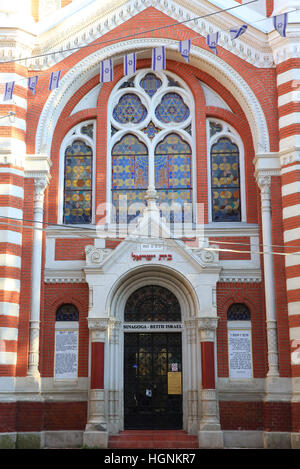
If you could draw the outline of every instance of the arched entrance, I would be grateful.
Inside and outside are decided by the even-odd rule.
[[[168,289],[159,285],[146,285],[133,292],[129,297],[126,303],[124,315],[124,428],[137,429],[169,429],[182,428],[182,345],[181,322],[181,308],[176,296]]]

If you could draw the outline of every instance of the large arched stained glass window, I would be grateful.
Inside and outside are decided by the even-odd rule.
[[[172,222],[192,221],[192,168],[193,124],[193,96],[185,83],[171,72],[167,75],[163,72],[156,73],[146,69],[137,71],[132,77],[124,77],[116,86],[108,103],[111,140],[109,144],[108,167],[111,180],[112,202],[113,207],[110,222],[121,223],[127,223],[136,218],[146,204],[145,193],[148,187],[155,187],[158,197],[157,203],[161,213],[168,221]],[[124,215],[128,209],[128,217]]]
[[[239,148],[226,137],[222,137],[211,147],[211,180],[212,202],[212,221],[218,222],[237,221],[241,221],[240,181],[239,154]]]
[[[113,194],[112,199],[115,212],[113,221],[118,222],[127,222],[136,215],[130,207],[132,203],[138,208],[137,204],[145,204],[144,199],[145,191],[148,186],[148,154],[147,147],[132,134],[126,134],[123,138],[114,145],[112,152],[112,190]]]
[[[192,194],[191,169],[191,148],[178,134],[173,133],[166,136],[157,146],[155,150],[155,186],[158,192],[163,214],[166,217],[171,221],[191,220]]]
[[[64,191],[64,199],[63,222],[67,224],[82,224],[91,223],[92,219],[92,158],[93,156],[91,147],[81,140],[75,140],[66,148],[65,155],[65,168]]]

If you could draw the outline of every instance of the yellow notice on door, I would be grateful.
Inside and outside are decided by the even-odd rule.
[[[181,376],[181,372],[168,372],[168,394],[182,394]]]

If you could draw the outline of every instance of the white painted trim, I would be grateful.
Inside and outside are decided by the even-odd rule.
[[[293,194],[300,193],[300,181],[296,181],[285,185],[282,185],[282,195],[283,197],[286,196]]]
[[[0,302],[0,315],[11,316],[19,317],[19,305],[18,303]]]
[[[298,68],[294,68],[281,73],[277,76],[277,86],[279,86],[290,81],[296,80],[300,80],[300,69]]]
[[[1,168],[0,166],[0,174],[2,173],[11,175],[10,174],[19,176],[24,177],[24,172],[21,170],[16,169],[12,168]]]
[[[13,224],[14,221],[18,221],[22,220],[23,216],[23,210],[14,208],[12,207],[7,207],[4,206],[0,207],[0,217],[10,218],[17,219],[15,220],[11,220]]]
[[[15,365],[17,362],[17,353],[15,352],[0,352],[0,365]]]
[[[300,301],[296,302],[289,302],[288,305],[288,314],[291,315],[300,315]]]
[[[0,195],[8,195],[16,197],[23,199],[24,197],[24,188],[22,187],[11,184],[1,184],[0,182]]]
[[[280,118],[279,119],[279,128],[281,129],[288,126],[295,124],[299,124],[300,122],[300,112],[292,112]]]
[[[8,118],[2,119],[1,126],[6,127],[10,127],[21,130],[25,132],[26,132],[26,120],[21,118],[16,117],[14,118],[14,122],[10,122],[9,117]]]
[[[285,219],[293,217],[300,216],[300,204],[295,205],[291,206],[290,206],[283,208],[283,219]]]
[[[289,330],[290,336],[290,340],[300,340],[300,327],[291,327]]]
[[[300,289],[300,275],[299,277],[295,277],[287,279],[286,282],[287,286],[287,290],[289,291],[297,289]]]
[[[10,254],[4,253],[5,254],[0,254],[0,266],[5,266],[10,267],[21,268],[21,257]]]
[[[293,241],[298,239],[299,241],[299,246],[300,244],[300,227],[296,228],[284,231],[284,240],[285,244],[287,242]]]
[[[20,280],[9,278],[0,278],[0,290],[9,291],[20,292]]]
[[[7,327],[0,327],[0,340],[17,341],[18,339],[18,330],[17,328]]]
[[[22,234],[15,231],[5,230],[0,230],[0,242],[8,243],[12,244],[21,245],[22,243]]]

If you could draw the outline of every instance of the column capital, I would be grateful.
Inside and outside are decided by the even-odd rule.
[[[107,318],[88,318],[88,327],[91,333],[91,338],[92,342],[104,342],[105,340],[105,336],[109,323],[109,319]]]
[[[198,318],[198,327],[200,334],[200,341],[203,342],[214,341],[215,339],[215,333],[217,328],[218,318],[216,317],[201,317],[203,318]]]

